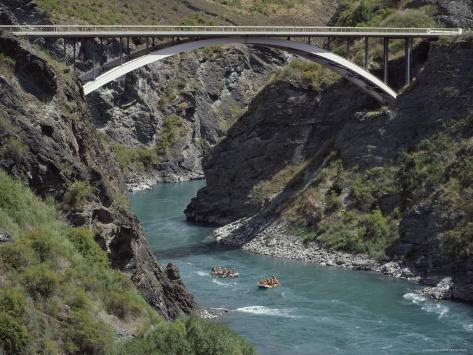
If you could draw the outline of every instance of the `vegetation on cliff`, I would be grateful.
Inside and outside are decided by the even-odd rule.
[[[0,349],[9,354],[41,353],[46,354],[108,354],[141,354],[145,353],[162,354],[253,354],[252,348],[225,327],[201,320],[193,316],[182,318],[172,323],[165,322],[138,293],[128,277],[122,273],[111,268],[107,255],[94,240],[94,230],[87,228],[72,228],[65,223],[51,201],[43,202],[19,182],[0,172],[0,232],[7,233],[11,240],[0,245]]]

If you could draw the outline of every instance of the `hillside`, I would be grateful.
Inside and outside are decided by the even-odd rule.
[[[198,25],[219,25],[223,24],[240,25],[265,25],[269,24],[280,25],[312,25],[325,23],[327,14],[333,13],[335,9],[334,1],[316,0],[281,0],[277,1],[257,0],[180,0],[172,1],[160,0],[106,1],[102,0],[70,1],[46,0],[35,0],[38,5],[43,8],[51,19],[56,23],[98,24],[109,25],[122,24],[137,25],[156,25],[175,24]]]
[[[435,284],[448,275],[453,277],[453,285],[447,295],[461,300],[472,301],[471,258],[471,193],[469,185],[471,151],[471,75],[467,64],[472,53],[471,38],[467,37],[448,44],[435,43],[429,52],[427,61],[412,86],[404,90],[393,105],[381,107],[341,81],[302,85],[291,76],[284,77],[265,88],[253,102],[248,111],[230,130],[227,137],[212,152],[204,162],[207,186],[199,192],[186,211],[189,220],[223,225],[241,218],[257,216],[222,229],[221,236],[230,235],[224,243],[274,255],[291,253],[291,237],[295,236],[308,248],[322,248],[367,255],[382,262],[401,260],[428,284]]]
[[[2,275],[0,283],[0,351],[9,354],[103,354],[197,354],[212,353],[216,349],[225,353],[240,354],[254,354],[252,348],[226,328],[203,321],[196,317],[183,317],[172,323],[165,322],[137,291],[126,275],[111,268],[107,255],[94,240],[93,230],[86,228],[70,227],[61,219],[60,214],[50,203],[46,204],[20,183],[0,171],[0,236],[0,268]]]

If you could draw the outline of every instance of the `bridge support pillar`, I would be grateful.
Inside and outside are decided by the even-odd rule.
[[[308,45],[311,45],[311,37],[308,37],[307,40]]]
[[[73,68],[75,74],[76,72],[76,47],[77,39],[74,39],[73,42]]]
[[[63,55],[65,63],[67,64],[67,42],[65,36],[63,39],[63,45],[64,43],[63,50]]]
[[[123,63],[123,50],[124,52],[123,45],[123,40],[121,36],[120,39],[120,65],[124,64]]]
[[[348,60],[350,56],[350,40],[351,39],[347,38],[346,43],[346,56]]]
[[[327,50],[330,51],[331,49],[331,37],[328,37],[327,40]]]
[[[154,49],[155,45],[155,37],[152,37],[152,46]]]
[[[127,54],[129,58],[130,55],[130,39],[128,36],[126,40],[127,42]]]
[[[406,70],[405,68],[406,76],[406,84],[404,85],[408,86],[410,85],[411,77],[411,72],[412,52],[412,38],[406,38],[405,41],[405,56]]]
[[[368,70],[369,62],[368,64],[369,58],[369,38],[367,37],[365,37],[365,45],[364,62],[364,69],[367,70]]]
[[[103,59],[105,55],[104,49],[103,38],[100,38],[101,54],[100,62],[102,70],[103,72],[103,66],[104,62]]]
[[[389,67],[388,69],[389,56],[389,52],[388,54],[389,48],[389,38],[384,38],[384,83],[388,84]]]
[[[93,66],[92,70],[93,74],[93,80],[97,79],[96,78],[96,74],[95,69],[96,59],[95,46],[94,46],[92,54],[92,62]],[[95,38],[94,41],[95,43]]]

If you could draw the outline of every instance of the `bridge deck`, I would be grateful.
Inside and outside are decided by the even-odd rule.
[[[100,37],[186,37],[190,38],[201,37],[227,37],[231,36],[266,37],[372,37],[395,38],[425,38],[430,37],[435,38],[445,36],[456,36],[462,34],[462,29],[458,28],[378,28],[356,27],[313,27],[267,26],[102,26],[62,25],[44,25],[32,26],[26,25],[24,26],[0,26],[0,31],[10,32],[15,35],[33,37],[61,37],[80,38],[89,37],[93,38]]]

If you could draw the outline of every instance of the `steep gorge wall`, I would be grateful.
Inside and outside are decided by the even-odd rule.
[[[96,240],[109,254],[112,265],[128,274],[147,301],[167,319],[173,319],[183,312],[190,312],[195,306],[192,296],[188,293],[172,267],[166,270],[159,265],[151,252],[136,218],[129,212],[124,191],[124,179],[112,155],[99,140],[79,84],[73,76],[64,73],[65,68],[37,52],[34,48],[13,38],[2,36],[0,40],[1,67],[0,74],[0,167],[32,188],[39,196],[56,200],[60,205],[68,221],[75,226],[83,226],[94,230]]]
[[[360,94],[357,89],[341,81],[318,91],[290,81],[277,82],[267,87],[253,103],[247,113],[233,126],[228,135],[211,153],[204,163],[207,185],[188,206],[186,213],[190,221],[223,224],[256,214],[261,216],[259,227],[249,226],[248,230],[258,233],[269,222],[285,218],[306,220],[317,238],[318,225],[338,222],[329,210],[341,208],[339,221],[344,211],[353,211],[354,216],[362,216],[370,207],[356,207],[350,186],[354,181],[340,182],[345,174],[362,179],[360,183],[367,187],[371,182],[366,174],[371,169],[397,169],[398,160],[406,152],[415,151],[422,140],[438,139],[444,135],[449,136],[447,148],[451,150],[458,144],[466,144],[471,137],[472,77],[469,67],[469,59],[473,53],[473,46],[469,37],[450,44],[436,45],[430,50],[427,61],[411,86],[404,91],[393,105],[382,107]],[[397,231],[398,238],[387,251],[388,257],[403,260],[422,275],[426,283],[438,281],[439,276],[454,275],[453,297],[469,301],[473,300],[471,272],[471,260],[447,256],[441,249],[449,248],[448,243],[458,244],[444,237],[464,218],[467,222],[471,216],[468,208],[469,195],[465,193],[463,202],[440,203],[449,190],[457,191],[448,184],[453,167],[441,168],[443,177],[424,192],[405,204],[402,189],[399,195],[383,195],[373,202],[388,217],[398,207],[402,212]],[[334,157],[339,158],[342,169],[331,178],[329,185],[319,185],[317,192],[312,189],[314,181],[323,180],[327,171],[319,168]],[[425,188],[423,180],[431,177],[427,176],[416,182],[400,181],[401,185],[411,184],[410,189]],[[468,151],[460,150],[456,155],[468,157]],[[327,205],[334,202],[332,192],[337,190],[334,208]],[[414,175],[408,175],[405,179],[418,179]],[[408,167],[412,174],[419,168]],[[307,203],[296,206],[301,200]],[[462,248],[469,250],[466,244]]]
[[[173,182],[204,177],[201,162],[202,157],[225,136],[227,130],[240,116],[254,96],[269,79],[272,73],[286,63],[286,56],[278,51],[266,49],[257,49],[253,50],[243,47],[225,49],[221,48],[214,48],[180,56],[152,65],[129,74],[122,80],[116,82],[87,98],[98,128],[108,136],[112,142],[117,142],[134,147],[159,145],[163,135],[163,127],[167,119],[174,116],[184,122],[185,132],[166,147],[166,151],[160,153],[159,162],[154,168],[153,174],[158,181]]]

